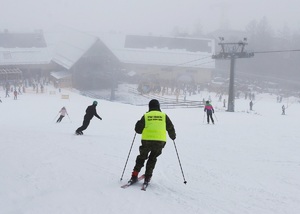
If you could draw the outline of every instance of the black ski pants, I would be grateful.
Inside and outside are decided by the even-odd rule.
[[[84,120],[82,126],[77,129],[76,132],[81,132],[87,128],[89,126],[90,122],[91,119],[89,118],[84,117]]]
[[[211,111],[207,111],[207,122],[208,124],[210,122],[210,118],[213,124],[214,122],[214,118],[213,120],[212,112]]]
[[[60,115],[60,116],[56,122],[58,123],[62,121],[60,120],[62,120],[64,116],[62,115]]]
[[[140,154],[138,155],[136,159],[136,163],[134,169],[134,171],[136,171],[140,172],[141,168],[144,166],[144,162],[147,160],[146,166],[145,175],[151,177],[157,161],[157,157],[162,153],[162,149],[163,149],[166,143],[166,142],[144,140],[143,140],[142,139],[142,144],[139,148]]]

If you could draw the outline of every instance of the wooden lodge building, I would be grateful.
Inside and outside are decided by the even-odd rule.
[[[146,79],[156,79],[160,81],[182,81],[200,83],[210,82],[212,71],[215,67],[215,62],[210,57],[214,53],[215,47],[214,40],[210,39],[179,38],[146,36],[114,34],[107,34],[91,35],[73,30],[66,29],[59,33],[45,34],[41,31],[37,31],[32,33],[16,33],[5,31],[0,33],[0,81],[3,82],[18,79],[40,76],[48,76],[59,87],[72,87],[82,90],[94,90],[104,88],[109,88],[118,82],[128,78],[132,78],[138,81]]]

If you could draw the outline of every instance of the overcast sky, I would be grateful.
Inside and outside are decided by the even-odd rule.
[[[127,33],[146,34],[151,33],[155,35],[169,35],[175,27],[191,32],[199,22],[202,26],[203,32],[207,33],[220,27],[221,20],[228,22],[231,29],[243,29],[250,21],[255,20],[259,21],[265,16],[274,30],[281,29],[285,23],[293,30],[300,29],[300,0],[189,0],[0,0],[0,30],[7,29],[13,31],[31,31],[35,29],[47,29],[55,24],[59,24],[85,31],[101,31],[105,32],[112,31]]]

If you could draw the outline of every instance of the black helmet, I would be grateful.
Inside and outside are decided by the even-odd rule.
[[[160,110],[160,104],[158,100],[154,99],[152,99],[149,103],[149,110]]]
[[[93,105],[97,105],[99,103],[97,101],[93,101]]]

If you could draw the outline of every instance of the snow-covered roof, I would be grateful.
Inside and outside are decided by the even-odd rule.
[[[43,31],[39,31],[26,33],[21,33],[9,32],[7,29],[4,33],[0,33],[0,47],[7,48],[34,48],[32,47],[39,48],[43,48],[47,47],[47,45],[44,38]]]
[[[58,40],[54,50],[54,54],[53,61],[67,69],[70,69],[86,52],[97,40],[99,38],[77,31],[68,29],[64,29],[64,31],[60,33],[59,40]]]
[[[51,72],[50,75],[54,77],[56,79],[61,79],[69,77],[71,77],[71,75],[70,71],[59,71],[55,72]]]
[[[39,64],[46,64],[50,63],[52,57],[47,48],[0,48],[0,65],[18,65]]]
[[[117,34],[106,34],[102,33],[97,35],[104,42],[119,59],[122,63],[142,64],[189,67],[206,68],[215,68],[215,62],[211,57],[214,52],[215,45],[213,39],[178,38],[166,37],[140,36]]]
[[[0,33],[0,65],[16,65],[37,64],[48,64],[51,60],[51,53],[50,55],[42,32],[39,31],[34,33],[12,33],[10,32]]]

